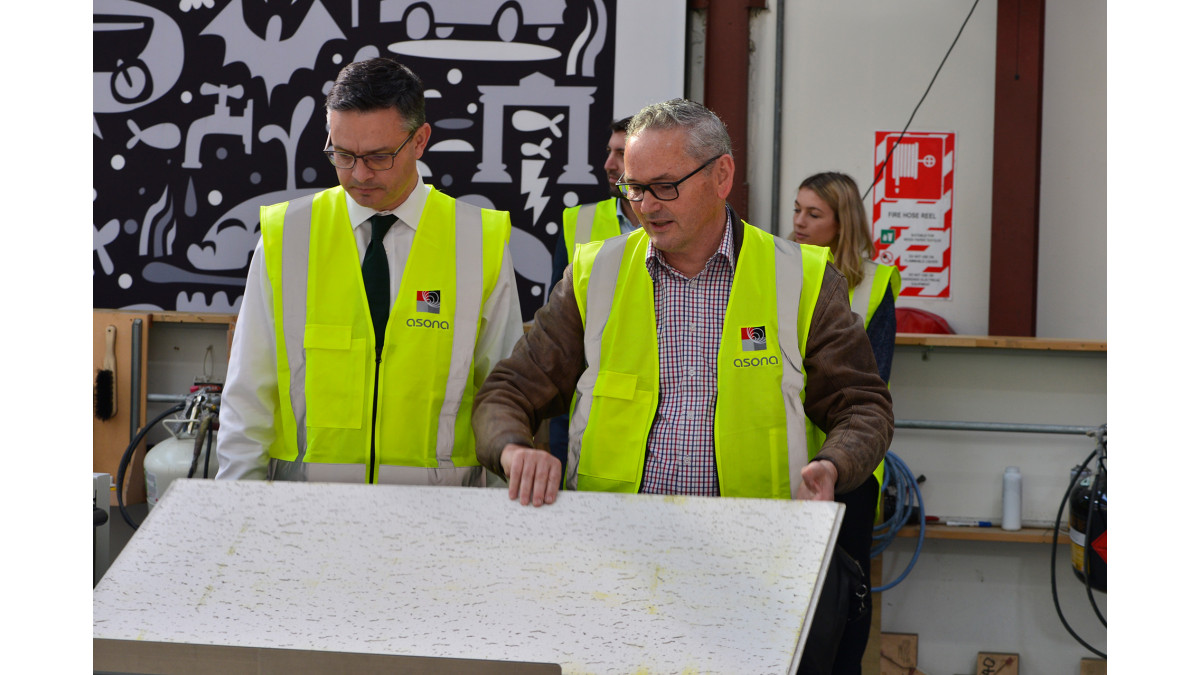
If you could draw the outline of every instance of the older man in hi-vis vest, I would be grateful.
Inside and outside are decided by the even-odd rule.
[[[828,249],[789,242],[743,222],[724,201],[733,186],[734,162],[724,124],[702,105],[678,99],[643,108],[630,123],[626,139],[624,178],[617,184],[636,210],[641,230],[575,248],[570,265],[510,358],[500,362],[477,394],[473,419],[480,462],[509,481],[509,497],[537,506],[553,503],[560,488],[633,493],[829,500],[862,484],[883,458],[894,430],[890,394],[879,374],[861,320],[851,312],[845,278],[830,264]],[[827,602],[824,588],[800,672],[828,674],[846,620],[861,615]],[[566,473],[550,453],[533,447],[532,432],[545,418],[571,412]],[[822,448],[807,448],[806,416],[828,434]],[[857,570],[851,587],[865,594],[863,570]],[[831,583],[833,595],[845,590]]]

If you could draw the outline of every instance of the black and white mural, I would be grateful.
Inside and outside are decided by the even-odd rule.
[[[433,137],[418,167],[425,181],[453,196],[513,214],[511,248],[526,320],[542,305],[550,287],[552,253],[564,207],[606,197],[602,168],[613,108],[615,0],[173,0],[167,1],[93,0],[93,307],[126,309],[237,312],[251,254],[258,239],[258,208],[338,184],[335,172],[321,152],[327,136],[323,99],[340,68],[354,60],[388,55],[410,66],[424,80]]]

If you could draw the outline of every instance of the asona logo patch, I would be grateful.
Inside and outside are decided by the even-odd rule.
[[[416,311],[425,313],[440,314],[440,291],[417,291]]]
[[[765,325],[758,327],[741,327],[742,347],[743,351],[761,351],[766,349],[766,340]]]

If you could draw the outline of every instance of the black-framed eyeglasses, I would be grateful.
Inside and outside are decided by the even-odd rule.
[[[672,201],[679,197],[678,186],[689,178],[698,173],[724,154],[723,153],[709,159],[693,171],[680,179],[672,182],[658,182],[647,184],[620,181],[615,184],[626,199],[632,202],[639,202],[643,200],[645,191],[649,191],[652,196],[659,201]]]
[[[339,169],[353,169],[357,160],[361,159],[367,168],[373,171],[386,171],[393,167],[396,155],[407,145],[419,128],[412,130],[401,146],[392,153],[375,153],[363,155],[356,155],[352,153],[330,149],[328,147],[331,141],[331,137],[327,137],[326,148],[324,152],[333,166]]]

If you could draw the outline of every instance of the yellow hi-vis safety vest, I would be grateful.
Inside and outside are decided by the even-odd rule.
[[[901,281],[899,272],[896,267],[864,260],[864,279],[858,286],[849,290],[850,301],[852,311],[864,319],[864,329],[869,325],[885,294],[890,291],[894,300],[899,296]],[[825,440],[826,434],[810,421],[806,420],[810,458],[818,452]],[[880,494],[877,498],[877,517],[884,476],[884,462],[881,461],[873,472],[880,489]],[[869,292],[855,293],[865,286],[869,288]]]
[[[363,474],[377,477],[379,465],[437,468],[477,466],[470,415],[476,387],[471,370],[483,303],[495,287],[511,228],[508,213],[475,207],[430,189],[385,331],[376,392],[375,339],[356,244],[342,188],[337,187],[310,196],[261,208],[260,219],[266,268],[273,290],[279,400],[275,440],[267,450],[273,461],[364,465],[375,469]],[[376,396],[377,411],[372,429],[372,402]],[[374,466],[371,458],[372,433],[375,440]]]
[[[828,249],[795,244],[745,224],[719,346],[717,377],[718,396],[714,424],[715,460],[722,496],[790,498],[801,482],[800,472],[807,462],[803,405],[804,377],[803,361],[810,322],[829,257]],[[566,487],[592,491],[636,492],[642,483],[646,445],[659,400],[660,377],[653,286],[645,262],[649,238],[642,229],[629,234],[578,246],[573,262],[574,292],[584,326],[584,345],[587,368],[579,380],[570,425]]]
[[[868,260],[864,260],[864,278],[858,287],[849,289],[849,294],[852,311],[864,318],[864,328],[870,323],[885,294],[890,290],[894,301],[900,296],[901,280],[897,267],[885,265]],[[864,286],[870,287],[870,293],[855,293]]]
[[[564,210],[563,215],[564,240],[568,257],[572,255],[576,243],[587,243],[621,235],[620,225],[617,216],[617,197],[596,203],[572,207]]]

